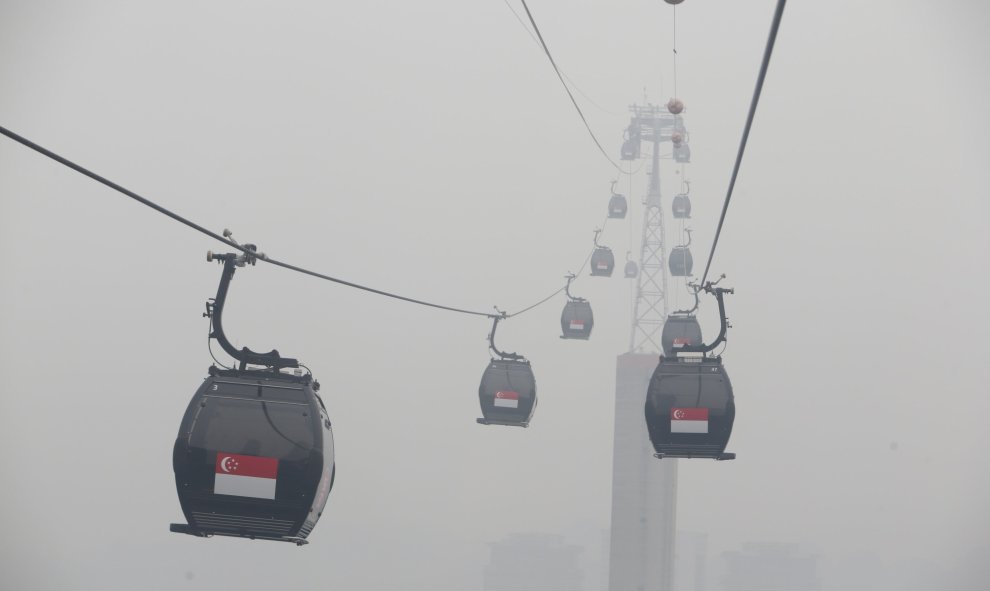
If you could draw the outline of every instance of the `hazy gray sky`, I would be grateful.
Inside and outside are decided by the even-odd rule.
[[[222,246],[4,138],[0,140],[0,417],[3,525],[0,543],[0,587],[13,589],[268,588],[277,583],[335,588],[479,590],[489,543],[516,532],[553,533],[585,546],[586,591],[597,589],[601,533],[609,527],[614,358],[628,347],[631,288],[624,279],[581,278],[573,291],[592,300],[596,321],[592,341],[559,340],[561,298],[500,327],[500,345],[533,361],[541,400],[529,430],[476,426],[478,380],[487,360],[487,322],[374,297],[263,265],[236,274],[226,327],[236,343],[301,358],[319,378],[336,429],[337,485],[308,547],[225,539],[200,540],[168,533],[168,522],[181,520],[171,466],[171,449],[181,415],[209,365],[203,302],[214,294],[219,272],[203,255]],[[986,459],[990,390],[986,383],[988,173],[990,10],[975,1],[790,2],[714,268],[738,291],[727,302],[733,326],[725,358],[736,392],[735,462],[684,461],[681,465],[678,528],[708,533],[712,560],[747,541],[794,542],[819,555],[823,588],[971,589],[990,576],[990,473]],[[274,256],[355,281],[461,307],[518,309],[553,291],[582,260],[605,210],[614,171],[592,144],[541,51],[501,0],[344,3],[49,1],[0,0],[0,123],[218,232],[225,227]],[[771,1],[688,0],[677,9],[678,93],[687,106],[697,262],[711,241],[775,4]],[[560,66],[604,111],[577,95],[596,133],[616,158],[630,103],[673,96],[671,8],[658,0],[532,0],[530,6]],[[645,168],[632,179],[632,214],[602,236],[621,260],[640,230]],[[661,180],[666,205],[680,183],[668,161]],[[717,322],[710,302],[701,312],[710,333]]]

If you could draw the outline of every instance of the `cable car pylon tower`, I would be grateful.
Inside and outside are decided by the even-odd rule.
[[[634,159],[639,156],[639,147],[642,141],[652,142],[652,164],[648,189],[645,199],[639,262],[640,272],[637,279],[636,294],[630,337],[629,352],[656,353],[661,352],[661,332],[668,313],[668,280],[665,267],[666,253],[665,227],[660,184],[660,144],[664,141],[670,141],[675,131],[684,134],[683,120],[680,115],[671,114],[663,107],[651,104],[645,106],[633,105],[629,107],[633,115],[626,133],[627,139],[623,149],[623,159]]]

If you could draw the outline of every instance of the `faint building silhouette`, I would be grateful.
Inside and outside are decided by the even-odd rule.
[[[484,572],[484,591],[581,591],[583,587],[583,574],[578,564],[578,557],[583,549],[579,546],[565,544],[562,536],[543,534],[513,534],[503,540],[491,544],[491,558]]]
[[[679,531],[676,537],[674,579],[674,588],[678,591],[708,591],[708,535],[704,533]]]
[[[820,591],[820,585],[817,575],[817,556],[802,553],[797,544],[769,543],[745,543],[741,551],[729,551],[722,554],[724,565],[722,584],[724,591]]]

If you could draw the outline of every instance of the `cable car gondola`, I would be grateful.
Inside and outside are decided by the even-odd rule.
[[[673,217],[676,219],[689,219],[691,211],[691,204],[689,196],[687,193],[680,193],[673,198],[672,205]]]
[[[638,274],[638,267],[637,263],[629,258],[631,253],[627,251],[626,262],[624,268],[624,278],[636,278]]]
[[[568,298],[561,315],[562,339],[576,339],[585,340],[589,339],[594,323],[593,313],[590,303],[585,299],[572,296],[569,291],[570,282],[576,277],[572,274],[567,276],[567,283],[565,287],[565,293]]]
[[[235,349],[222,330],[222,314],[229,286],[236,267],[255,263],[254,245],[244,245],[248,252],[241,254],[208,255],[207,259],[222,262],[223,272],[215,301],[208,303],[206,316],[211,317],[212,335],[226,352],[240,362],[236,369],[220,369],[212,365],[209,374],[188,405],[173,450],[173,466],[178,496],[187,524],[171,524],[170,531],[204,537],[217,535],[292,542],[302,546],[321,516],[335,479],[334,447],[331,424],[325,406],[317,393],[320,384],[309,373],[303,374],[297,360],[281,357],[276,350],[260,354],[247,348]]]
[[[614,269],[614,256],[610,248],[598,244],[597,240],[601,230],[595,230],[595,249],[590,258],[591,276],[597,276],[610,277]]]
[[[702,344],[702,332],[696,317],[692,314],[675,312],[669,315],[664,324],[661,335],[662,348],[665,356],[671,357],[686,346]]]
[[[690,276],[693,268],[693,258],[689,249],[691,238],[690,230],[684,230],[688,235],[688,240],[686,244],[674,247],[669,255],[668,262],[669,269],[672,276]]]
[[[504,318],[496,315],[489,338],[490,349],[500,358],[491,360],[484,372],[479,387],[479,399],[483,417],[477,419],[478,424],[528,427],[537,403],[535,378],[529,361],[522,356],[515,353],[503,353],[495,347],[494,338],[499,320]]]
[[[690,276],[693,268],[693,258],[689,249],[687,246],[677,246],[672,251],[669,257],[669,268],[672,276]]]
[[[626,131],[625,137],[621,149],[621,160],[637,160],[640,156],[640,138],[638,125],[631,123],[629,127]]]
[[[615,194],[614,187],[617,181],[612,181],[612,195],[609,201],[608,208],[608,217],[615,219],[625,219],[628,209],[627,201],[624,195],[616,193]]]
[[[676,163],[690,163],[691,159],[691,151],[689,145],[685,141],[674,145],[672,153],[673,159]]]
[[[735,459],[735,453],[725,452],[735,418],[735,404],[731,384],[720,357],[711,357],[707,354],[725,341],[727,326],[723,298],[723,293],[733,293],[729,289],[713,288],[710,283],[705,290],[716,294],[721,320],[721,333],[712,344],[685,345],[673,355],[663,355],[650,381],[646,397],[645,418],[650,439],[658,458],[709,458],[719,460]]]

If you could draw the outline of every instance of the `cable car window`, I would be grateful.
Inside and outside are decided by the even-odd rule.
[[[673,401],[672,407],[692,407],[699,406],[700,401],[698,379],[698,375],[672,375],[664,377],[661,383],[660,395],[664,400],[669,399]]]
[[[699,400],[699,405],[717,411],[724,411],[730,399],[726,395],[727,388],[721,375],[715,374],[701,376],[701,392]]]
[[[307,406],[298,404],[206,396],[192,427],[190,446],[211,450],[219,450],[248,455],[294,460],[306,459],[313,445],[312,420]]]

